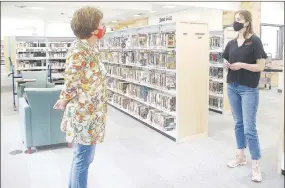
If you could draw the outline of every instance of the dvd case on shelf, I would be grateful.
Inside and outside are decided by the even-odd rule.
[[[222,64],[224,60],[223,61],[222,54],[221,52],[210,52],[210,56],[209,59],[210,57],[210,62],[213,63],[217,63]]]
[[[161,34],[159,33],[152,33],[150,34],[149,35],[149,48],[152,49],[156,49],[160,47],[161,47]]]
[[[165,47],[168,48],[175,48],[176,46],[176,39],[175,32],[168,32],[170,33],[165,33]]]
[[[210,44],[210,48],[218,48],[222,47],[222,38],[218,36],[213,36],[209,38]]]
[[[223,68],[215,67],[210,67],[209,75],[211,79],[212,78],[223,79]]]
[[[143,50],[139,50],[137,53],[137,54],[136,58],[137,56],[137,61],[139,65],[143,66],[147,66],[148,62],[148,52]]]
[[[148,35],[143,33],[139,33],[137,37],[138,37],[137,41],[138,39],[138,46],[136,46],[140,49],[146,49],[147,47]]]
[[[165,61],[166,59],[166,68],[169,69],[175,69],[176,67],[176,56],[174,52],[168,52],[166,55]]]
[[[166,73],[165,85],[166,89],[171,90],[176,90],[176,73]]]

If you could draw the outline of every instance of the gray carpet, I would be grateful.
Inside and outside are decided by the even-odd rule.
[[[125,115],[110,107],[109,108],[106,141],[97,147],[95,162],[90,166],[89,183],[89,188],[256,188],[284,188],[284,176],[278,175],[276,163],[279,125],[281,114],[280,94],[274,91],[261,91],[261,102],[258,117],[258,130],[260,135],[263,158],[261,164],[264,180],[260,185],[250,182],[250,164],[236,169],[227,169],[226,164],[235,154],[235,144],[232,117],[209,112],[209,137],[181,144],[177,144]],[[5,89],[1,94],[1,187],[6,188],[66,188],[67,186],[72,150],[61,146],[43,148],[31,155],[24,154],[14,155],[8,155],[11,151],[19,149],[24,150],[20,138],[18,113],[13,111],[11,91]]]

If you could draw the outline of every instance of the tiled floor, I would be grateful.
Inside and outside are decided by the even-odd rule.
[[[125,115],[110,107],[109,109],[106,141],[97,147],[97,151],[95,161],[90,168],[89,183],[89,188],[256,188],[284,188],[284,176],[278,175],[276,165],[279,124],[281,113],[280,95],[273,91],[261,91],[261,99],[258,120],[258,127],[260,135],[263,157],[261,163],[264,179],[260,185],[250,182],[250,164],[236,169],[228,169],[225,163],[235,155],[235,145],[232,118],[227,115],[221,115],[209,112],[209,138],[200,138],[192,142],[177,144]],[[22,149],[19,130],[19,121],[17,113],[12,110],[12,102],[11,91],[4,88],[1,92],[1,187],[6,188],[66,188],[67,184],[72,153],[71,149],[59,147],[55,148],[45,148],[31,155],[21,154],[13,156],[8,153],[16,149]]]

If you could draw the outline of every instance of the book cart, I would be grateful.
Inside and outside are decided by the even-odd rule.
[[[105,35],[104,39],[99,42],[101,60],[105,65],[105,67],[108,72],[108,96],[109,104],[146,125],[156,131],[177,142],[183,142],[194,136],[207,134],[208,122],[208,96],[209,66],[208,62],[209,58],[209,37],[207,24],[199,23],[176,22],[172,23],[134,28],[110,32]]]

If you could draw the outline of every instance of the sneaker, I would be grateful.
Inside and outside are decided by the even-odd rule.
[[[256,165],[252,167],[252,181],[257,182],[261,182],[262,180],[262,176],[261,171],[259,165]]]
[[[228,163],[228,167],[233,168],[244,165],[247,163],[247,160],[245,155],[238,154],[237,156],[236,154],[236,158]]]

